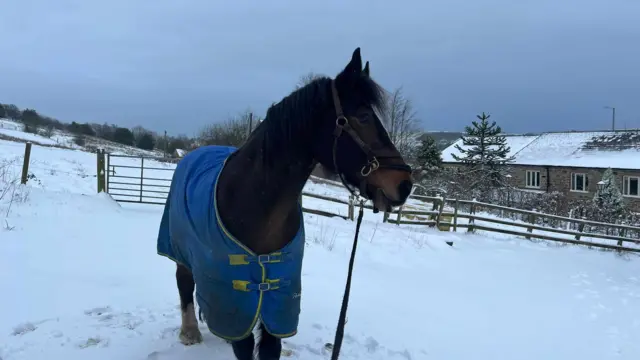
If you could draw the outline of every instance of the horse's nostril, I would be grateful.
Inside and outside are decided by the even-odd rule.
[[[398,193],[401,199],[405,199],[410,195],[412,188],[412,182],[407,180],[403,180],[398,186]]]

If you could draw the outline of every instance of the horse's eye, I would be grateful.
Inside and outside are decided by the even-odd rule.
[[[369,113],[362,113],[358,118],[360,122],[365,123],[369,122],[371,118]]]

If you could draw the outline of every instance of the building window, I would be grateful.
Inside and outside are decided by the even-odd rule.
[[[526,173],[526,187],[531,188],[540,188],[540,173],[539,171],[535,171],[527,170]]]
[[[636,197],[640,196],[640,177],[632,176],[624,176],[623,179],[623,195],[628,196]]]
[[[571,176],[571,191],[583,192],[587,192],[588,190],[588,179],[586,174],[582,173],[572,173]]]

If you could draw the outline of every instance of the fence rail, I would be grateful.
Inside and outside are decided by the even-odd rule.
[[[398,225],[411,225],[435,227],[442,231],[457,231],[465,228],[467,232],[486,231],[524,237],[526,239],[538,239],[621,251],[640,252],[640,227],[606,223],[547,214],[474,201],[427,196],[412,195],[411,198],[432,207],[431,210],[415,210],[406,205],[390,213],[384,213],[383,221]],[[98,176],[98,189],[106,190],[117,202],[156,204],[163,205],[168,194],[174,168],[168,165],[167,159],[161,159],[166,166],[150,166],[149,161],[158,159],[147,157],[107,154],[105,162],[104,152],[98,151],[98,174],[105,174],[101,183],[101,176]],[[347,200],[303,191],[302,196],[345,205],[347,211],[347,215],[324,210],[314,209],[303,207],[303,212],[329,217],[338,217],[354,221],[356,201],[350,196]],[[524,222],[513,221],[509,219],[487,216],[477,213],[482,209],[526,217]],[[578,229],[545,226],[556,222],[574,225]],[[139,165],[118,164],[119,159],[139,160]],[[314,177],[311,181],[338,185],[342,184]],[[468,207],[468,212],[462,212],[463,207]],[[512,229],[500,227],[494,225],[513,227]],[[599,232],[594,230],[604,229],[606,233]],[[599,241],[588,241],[584,238],[594,239]],[[366,209],[372,209],[371,205],[366,205]],[[611,240],[616,243],[606,243]],[[464,219],[467,223],[460,223]]]
[[[640,227],[606,223],[547,214],[533,211],[512,208],[486,203],[466,200],[444,199],[439,197],[419,196],[422,201],[431,201],[434,207],[433,211],[407,211],[402,208],[392,213],[396,215],[396,219],[391,219],[389,215],[387,222],[398,224],[435,226],[444,231],[465,229],[469,232],[480,230],[524,237],[526,239],[538,239],[570,244],[574,244],[606,249],[635,252],[640,252],[640,248],[632,245],[640,245]],[[527,215],[529,221],[523,222],[477,214],[480,209],[500,210],[503,212]],[[550,220],[576,224],[577,230],[548,226],[542,226],[535,222],[541,218],[544,222]],[[496,224],[523,229],[510,229],[488,225]],[[470,209],[468,213],[461,212],[461,208],[466,205]],[[591,231],[594,229],[606,229],[606,233]],[[444,211],[446,204],[452,204],[452,209]],[[459,219],[467,219],[467,224],[460,224]],[[601,241],[588,241],[583,238],[588,238]],[[403,217],[412,217],[412,220],[404,220]],[[484,222],[489,224],[476,224],[476,221]],[[604,242],[613,240],[616,244]],[[610,232],[617,232],[617,235],[611,235]]]

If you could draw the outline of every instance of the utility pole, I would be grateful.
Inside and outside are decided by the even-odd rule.
[[[615,131],[615,120],[616,108],[614,107],[608,106],[603,107],[612,110],[612,131]]]
[[[166,159],[167,155],[168,147],[167,136],[167,132],[165,129],[164,134],[164,156]]]

